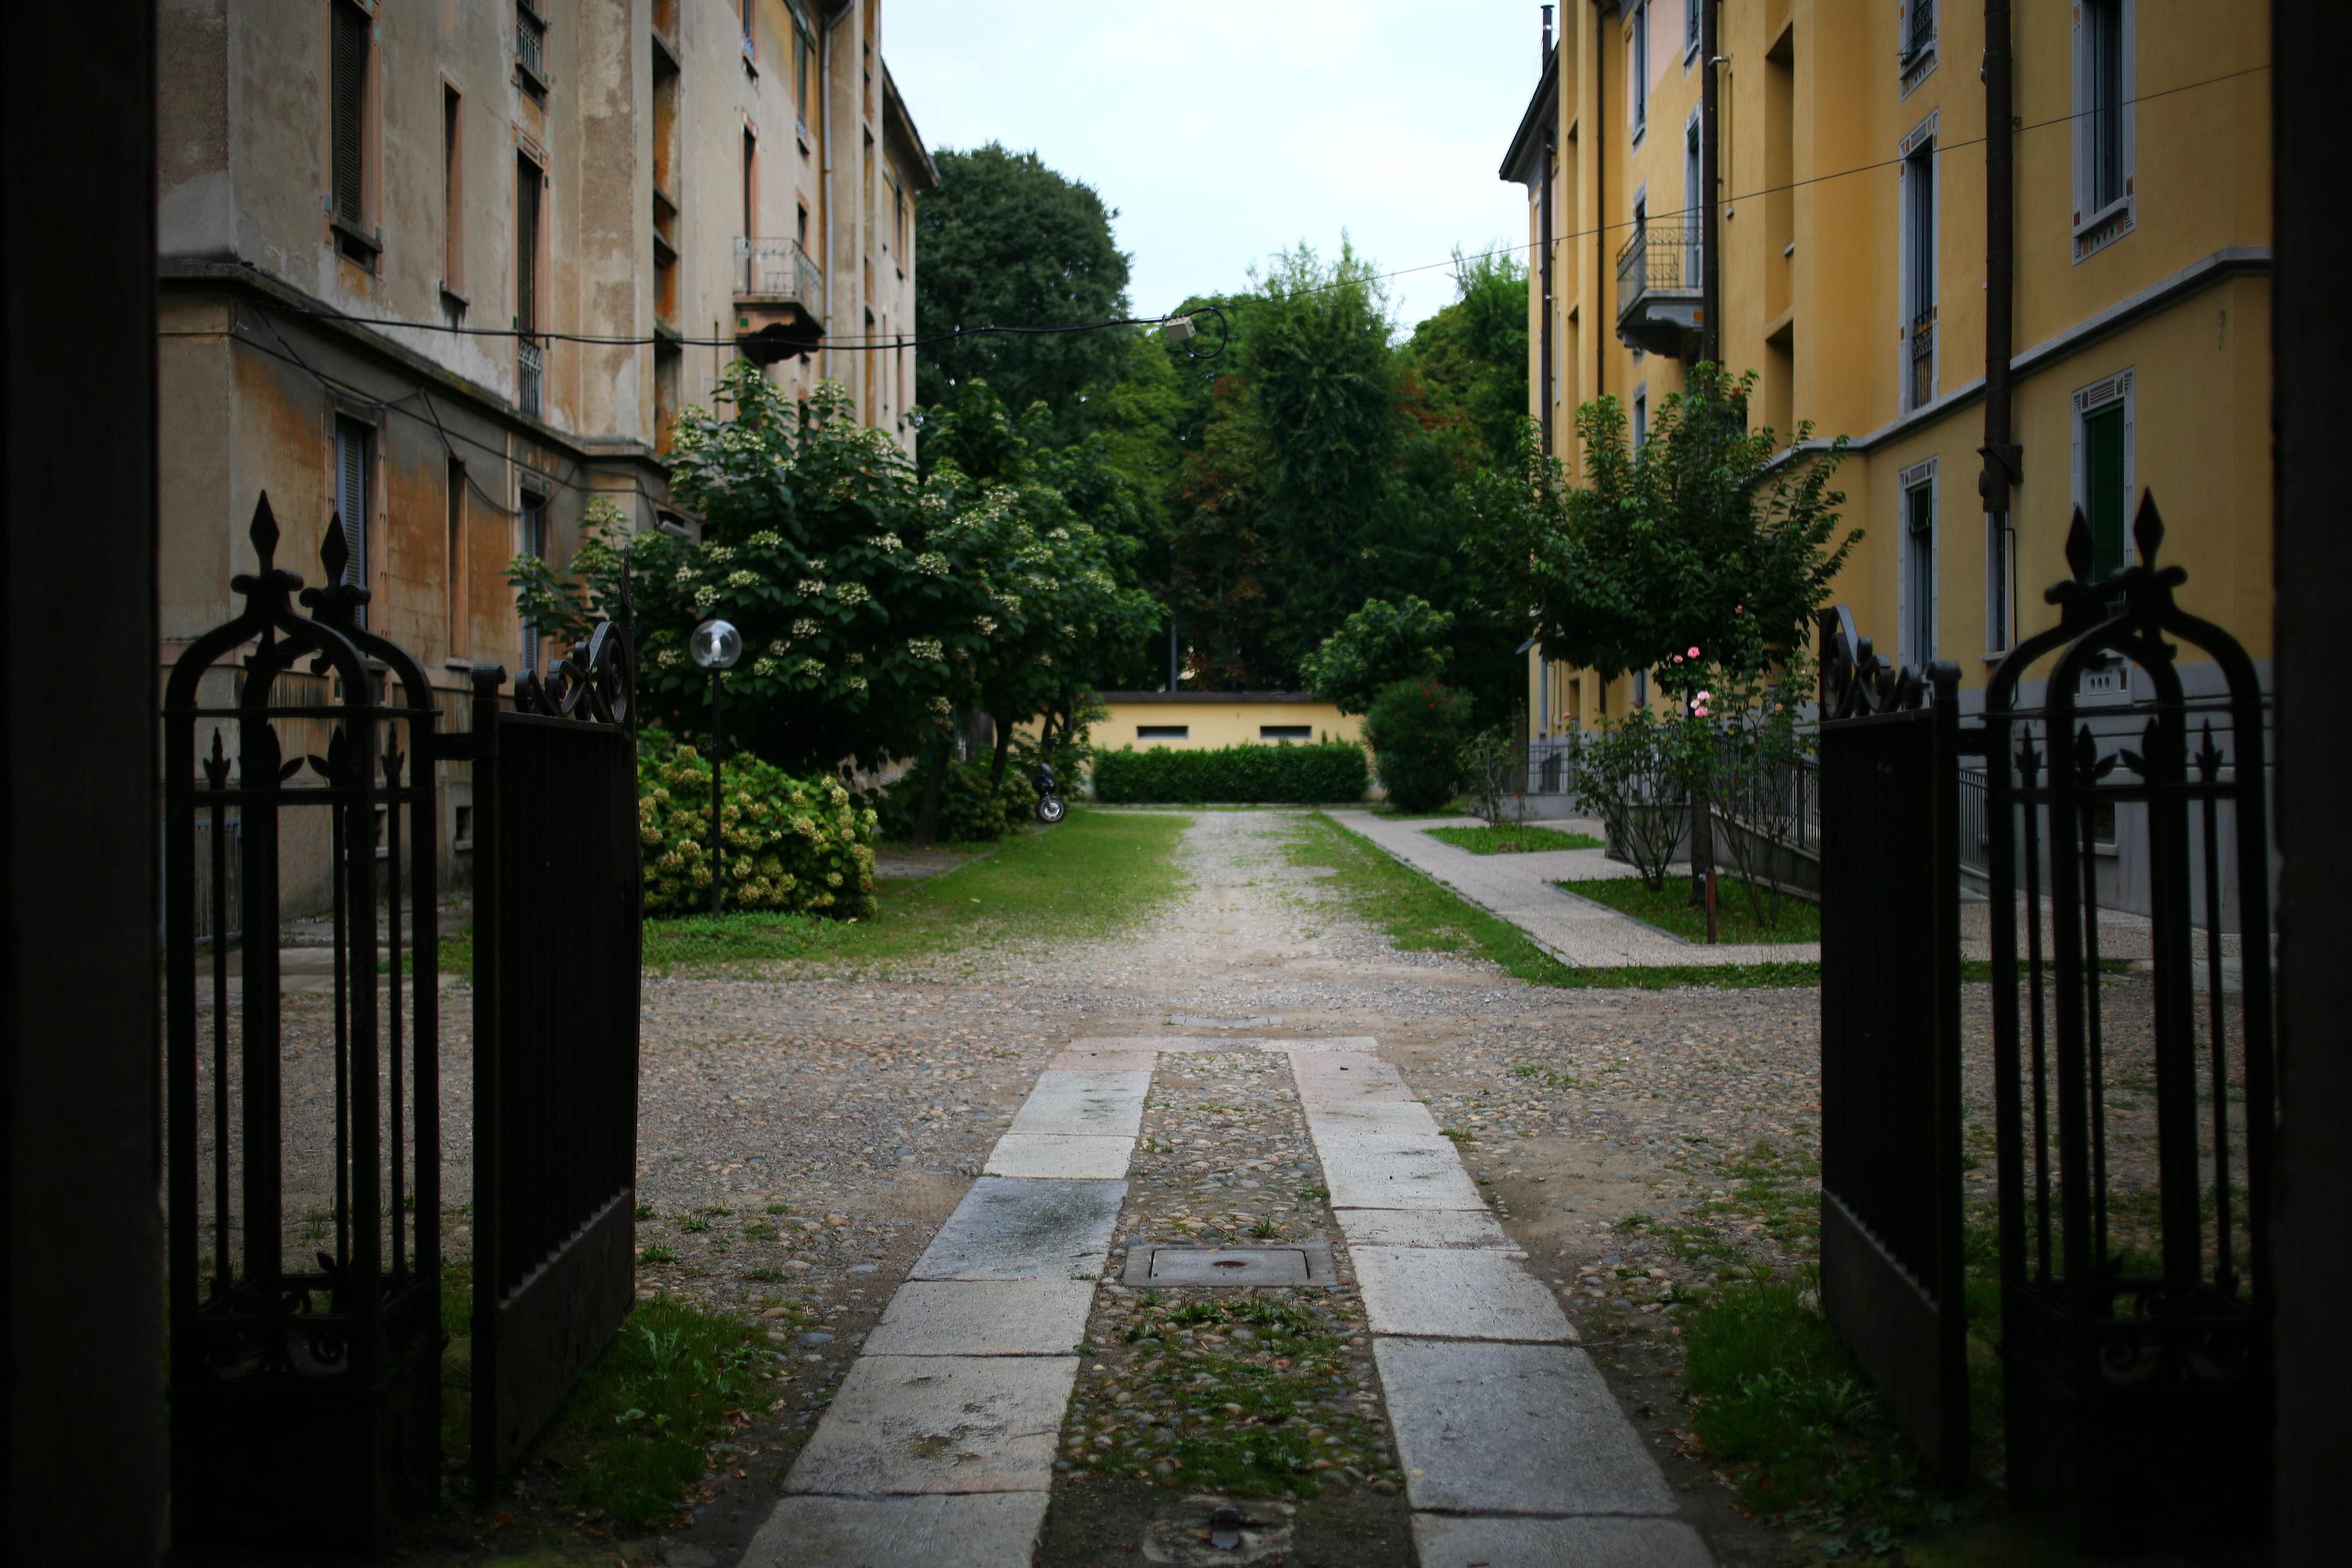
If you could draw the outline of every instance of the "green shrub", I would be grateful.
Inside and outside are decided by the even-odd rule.
[[[864,918],[874,913],[874,812],[856,809],[847,790],[831,778],[794,778],[747,752],[726,763],[721,822],[725,848],[724,908],[818,912]],[[657,915],[709,910],[711,765],[696,749],[654,729],[640,736],[638,773],[646,912]]]
[[[1003,780],[991,787],[991,763],[983,758],[950,764],[941,784],[937,827],[939,840],[954,843],[992,843],[1018,829],[1032,816],[1038,799],[1024,771],[1009,763]],[[887,837],[902,840],[911,836],[919,811],[927,768],[916,768],[883,788],[875,798],[880,828]]]
[[[1463,753],[1470,734],[1470,702],[1467,695],[1432,679],[1412,679],[1390,685],[1374,701],[1362,727],[1366,742],[1371,749],[1380,781],[1394,806],[1410,814],[1434,810],[1449,801],[1464,780]]]
[[[1252,743],[1202,750],[1160,748],[1098,752],[1093,760],[1092,786],[1096,799],[1111,804],[1319,804],[1357,801],[1364,795],[1368,780],[1367,761],[1362,747],[1349,742],[1295,745]]]

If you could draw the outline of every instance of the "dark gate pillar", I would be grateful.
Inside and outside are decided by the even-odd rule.
[[[161,1375],[163,1237],[159,1205],[155,797],[154,166],[153,7],[121,6],[100,26],[76,6],[15,5],[0,12],[0,285],[5,285],[5,542],[0,542],[0,668],[6,671],[7,716],[0,727],[0,864],[7,900],[0,939],[0,1557],[26,1563],[119,1565],[153,1562],[163,1516]]]
[[[2272,9],[2276,268],[2273,313],[2276,614],[2274,681],[2278,740],[2278,840],[2285,855],[2279,896],[2281,1126],[2275,1237],[2279,1389],[2276,1512],[2278,1563],[2295,1566],[2339,1561],[2344,1549],[2340,1499],[2352,1452],[2343,1398],[2352,1384],[2352,1338],[2343,1331],[2342,1304],[2352,1296],[2352,1159],[2344,1132],[2352,1117],[2352,929],[2341,891],[2352,878],[2352,826],[2344,808],[2352,774],[2352,735],[2341,695],[2343,584],[2352,581],[2352,541],[2344,525],[2340,450],[2352,415],[2343,369],[2352,359],[2352,315],[2342,275],[2341,214],[2303,197],[2342,167],[2340,65],[2352,47],[2352,15],[2345,7],[2276,1]]]

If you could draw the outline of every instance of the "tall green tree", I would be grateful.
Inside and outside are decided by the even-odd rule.
[[[1128,257],[1115,246],[1110,225],[1116,215],[1092,188],[1046,167],[1034,153],[1013,153],[994,142],[969,151],[940,150],[934,154],[941,183],[918,207],[918,318],[923,337],[978,328],[1066,326],[1127,316]],[[917,396],[926,405],[950,403],[957,387],[982,379],[1015,412],[1041,401],[1052,409],[1058,434],[1072,436],[1089,426],[1084,402],[1089,389],[1115,380],[1128,348],[1117,332],[1023,332],[966,336],[927,343],[917,351]]]

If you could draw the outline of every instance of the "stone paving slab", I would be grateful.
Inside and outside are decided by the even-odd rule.
[[[1017,1113],[1005,1136],[1046,1134],[1110,1136],[1133,1141],[1139,1132],[1143,1104],[1142,1098],[1102,1093],[1062,1094],[1032,1093]]]
[[[1059,1053],[1049,1062],[1048,1070],[1102,1070],[1150,1072],[1157,1059],[1157,1042],[1152,1042],[1149,1047],[1139,1045],[1133,1048],[1084,1047],[1073,1047]]]
[[[1318,1107],[1375,1100],[1403,1103],[1416,1100],[1395,1066],[1369,1054],[1303,1053],[1292,1057],[1294,1078],[1303,1102],[1310,1117]]]
[[[1027,1568],[1049,1500],[1044,1490],[1010,1493],[887,1497],[874,1499],[793,1496],[781,1501],[741,1559],[741,1568],[805,1568],[820,1563],[829,1568]]]
[[[787,1479],[788,1492],[870,1497],[883,1494],[1045,1491],[1050,1485],[1055,1443],[1077,1369],[1076,1356],[1029,1357],[884,1356],[868,1352],[857,1358]]]
[[[1514,1244],[1488,1210],[1392,1210],[1351,1208],[1335,1210],[1337,1220],[1350,1248],[1371,1247],[1429,1248],[1486,1248],[1508,1251]]]
[[[1554,886],[1554,882],[1618,879],[1633,875],[1632,868],[1608,859],[1600,849],[1483,856],[1444,843],[1423,831],[1432,826],[1480,826],[1471,818],[1402,819],[1360,811],[1334,811],[1334,820],[1483,909],[1517,926],[1533,941],[1564,963],[1595,968],[1664,965],[1717,965],[1819,961],[1819,943],[1692,943]]]
[[[1374,1132],[1331,1134],[1317,1131],[1313,1137],[1334,1208],[1478,1209],[1485,1206],[1450,1141],[1435,1135]]]
[[[1353,1132],[1411,1133],[1434,1135],[1440,1132],[1439,1123],[1424,1104],[1417,1100],[1406,1102],[1367,1100],[1307,1106],[1306,1115],[1311,1131],[1317,1135],[1343,1135]]]
[[[1551,1519],[1521,1517],[1465,1517],[1417,1512],[1413,1517],[1413,1538],[1421,1568],[1712,1568],[1712,1557],[1696,1531],[1679,1520],[1605,1518]]]
[[[1051,1068],[1040,1073],[1028,1099],[1083,1096],[1140,1106],[1148,1096],[1152,1078],[1152,1069],[1069,1068]]]
[[[1584,1351],[1571,1346],[1377,1337],[1374,1354],[1406,1473],[1408,1499],[1415,1509],[1466,1513],[1673,1515],[1676,1510],[1672,1490]]]
[[[1089,1280],[1010,1280],[911,1281],[899,1287],[864,1346],[864,1353],[885,1355],[1065,1355],[1074,1353],[1083,1334],[1095,1287]]]
[[[1067,1181],[1108,1180],[1123,1176],[1128,1169],[1134,1143],[1133,1136],[1091,1136],[1073,1134],[1021,1134],[1009,1132],[1001,1137],[984,1165],[984,1175]]]
[[[1061,1279],[1100,1273],[1128,1186],[1124,1180],[1044,1181],[983,1176],[977,1180],[909,1272],[909,1279]]]
[[[1518,1267],[1517,1255],[1492,1249],[1371,1247],[1351,1242],[1351,1255],[1371,1331],[1376,1334],[1530,1342],[1573,1342],[1577,1334],[1547,1288]]]
[[[1368,1054],[1376,1049],[1377,1040],[1371,1037],[1327,1037],[1269,1038],[1254,1041],[1255,1047],[1265,1051],[1299,1053],[1339,1052]]]

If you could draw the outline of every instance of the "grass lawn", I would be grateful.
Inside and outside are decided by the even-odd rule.
[[[1554,884],[1573,895],[1597,902],[1688,941],[1705,942],[1706,936],[1705,910],[1690,903],[1690,882],[1682,876],[1670,876],[1662,890],[1653,891],[1637,877]],[[1780,898],[1779,921],[1771,926],[1759,926],[1753,916],[1746,883],[1735,878],[1719,876],[1717,885],[1717,941],[1724,942],[1809,942],[1820,941],[1819,906],[1786,894]],[[1770,910],[1769,889],[1759,892],[1768,914]]]
[[[1470,904],[1319,813],[1301,820],[1286,848],[1291,864],[1332,868],[1330,883],[1347,897],[1358,915],[1383,931],[1399,949],[1467,953],[1492,961],[1517,978],[1537,984],[1572,988],[1663,989],[1690,987],[1818,986],[1817,963],[1775,963],[1727,966],[1686,965],[1622,968],[1584,968],[1561,963],[1533,942],[1518,928]]]
[[[1596,849],[1605,847],[1601,839],[1587,834],[1563,831],[1529,825],[1508,826],[1488,825],[1475,827],[1440,826],[1423,829],[1429,836],[1449,845],[1483,855],[1560,850]]]
[[[879,889],[880,913],[870,921],[845,921],[802,914],[737,913],[648,919],[644,931],[646,968],[677,973],[708,973],[799,959],[860,969],[937,956],[944,952],[1009,940],[1083,940],[1123,929],[1176,895],[1184,884],[1173,851],[1190,819],[1181,814],[1110,811],[1075,806],[1062,825],[1013,837],[992,852],[927,879],[884,883]]]
[[[787,1364],[785,1352],[767,1339],[770,1327],[788,1332],[801,1325],[798,1316],[756,1323],[709,1312],[670,1296],[638,1300],[616,1335],[574,1386],[530,1452],[530,1462],[552,1467],[564,1500],[625,1529],[668,1524],[685,1511],[684,1493],[711,1468],[707,1446],[729,1435],[773,1396],[767,1380]],[[449,1343],[443,1363],[443,1454],[462,1468],[470,1455],[470,1263],[457,1260],[445,1270],[442,1313]]]

